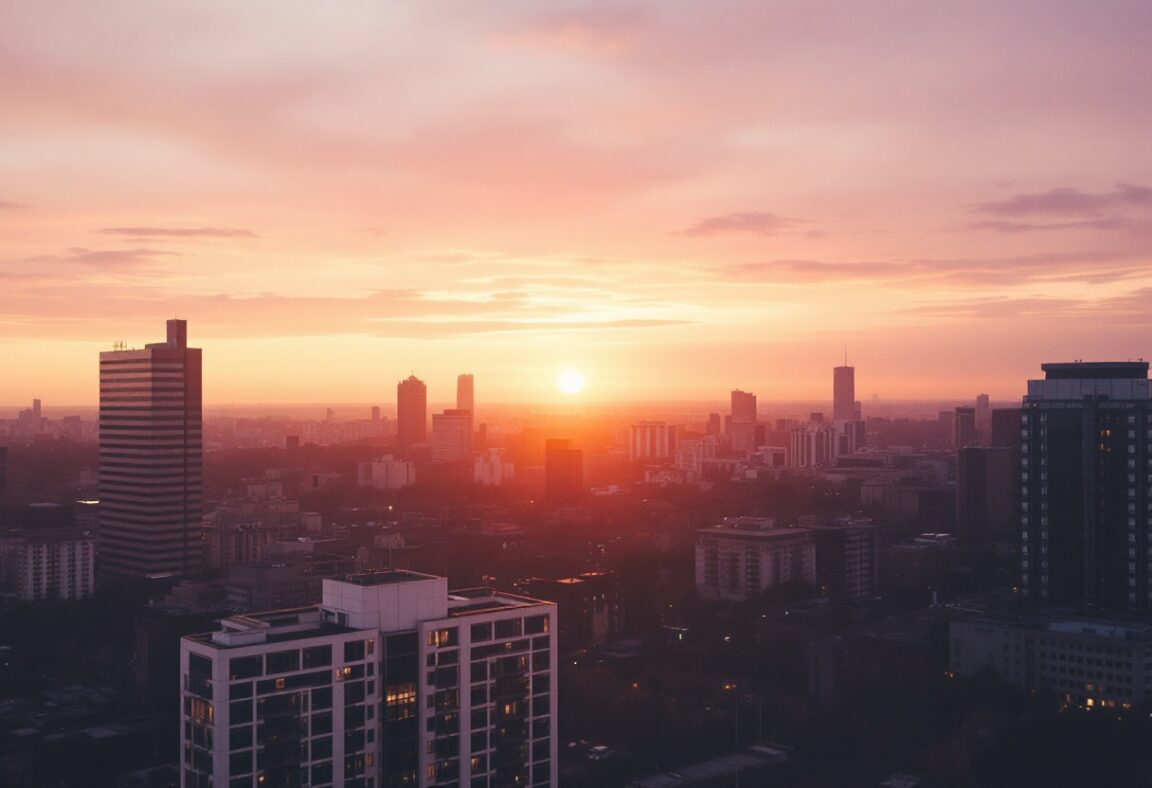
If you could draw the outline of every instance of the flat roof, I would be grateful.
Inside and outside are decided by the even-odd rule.
[[[712,535],[718,537],[757,540],[770,540],[784,538],[791,536],[802,536],[811,534],[813,530],[806,528],[775,528],[763,530],[755,530],[738,528],[722,525],[718,525],[703,529],[699,529],[696,533]]]
[[[1106,362],[1078,362],[1045,363],[1040,366],[1046,374],[1046,379],[1140,379],[1148,377],[1149,362],[1142,361]]]
[[[338,579],[338,581],[366,587],[442,579],[437,576],[406,570],[386,570],[388,571],[360,573],[351,575]]]

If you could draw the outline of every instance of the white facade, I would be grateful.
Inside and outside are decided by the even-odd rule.
[[[399,489],[415,483],[416,477],[416,468],[414,463],[396,459],[389,455],[372,462],[358,462],[357,483],[362,486],[371,486],[383,489]]]
[[[514,464],[505,460],[505,453],[503,449],[497,448],[491,448],[477,455],[474,461],[474,473],[473,478],[475,483],[487,486],[499,486],[515,479],[515,468]]]
[[[391,571],[325,581],[321,606],[224,619],[220,632],[183,638],[181,650],[182,695],[181,784],[184,788],[298,785],[373,788],[396,785],[429,786],[556,786],[556,605],[524,597],[481,590],[448,593],[446,579],[411,572]]]
[[[676,449],[676,428],[663,422],[643,421],[631,425],[629,451],[631,460],[654,460],[669,461],[674,458]]]
[[[81,599],[90,596],[94,589],[94,540],[78,532],[69,530],[51,530],[42,532],[34,532],[0,540],[0,580],[13,588],[20,599],[25,601]]]

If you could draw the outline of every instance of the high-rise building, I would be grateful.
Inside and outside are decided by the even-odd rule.
[[[720,436],[722,429],[721,415],[718,413],[709,413],[708,420],[706,426],[706,435],[713,436]]]
[[[755,438],[757,419],[757,400],[755,394],[734,389],[731,393],[731,413],[727,428],[731,448],[736,451],[752,451],[755,447]]]
[[[957,449],[978,445],[976,411],[974,407],[961,406],[955,408],[955,415],[953,425],[953,445]]]
[[[545,443],[545,496],[549,501],[557,503],[568,503],[578,500],[584,492],[584,480],[583,451],[571,447],[571,442],[566,439],[547,439]]]
[[[460,374],[457,380],[457,389],[456,410],[467,411],[474,419],[475,414],[474,391],[474,376],[471,374]]]
[[[183,320],[168,320],[166,342],[146,345],[142,350],[116,350],[100,353],[99,471],[100,503],[99,572],[110,578],[140,577],[161,573],[189,574],[199,567],[202,550],[200,527],[202,512],[202,350],[187,347],[187,323]]]
[[[472,413],[468,410],[447,409],[442,413],[432,415],[432,457],[435,462],[464,462],[471,459],[472,451]]]
[[[855,390],[854,367],[845,365],[834,367],[833,415],[833,421],[850,421],[857,420]]]
[[[1008,447],[967,446],[957,451],[957,531],[961,538],[972,543],[978,543],[986,540],[1009,541],[1014,533],[1013,521],[1015,497],[1013,487],[1013,460],[1019,453]]]
[[[381,411],[379,406],[372,406],[370,411],[371,415],[371,422],[379,422],[381,418]]]
[[[1081,602],[1112,610],[1147,610],[1152,608],[1152,484],[1152,415],[1147,362],[1044,363],[1044,380],[1030,380],[1023,402],[1021,476],[1021,584],[1027,596],[1050,603]]]
[[[676,449],[676,428],[663,422],[647,421],[642,421],[631,425],[629,451],[630,459],[634,461],[658,461],[669,462],[675,457]]]
[[[397,387],[397,439],[399,447],[405,449],[427,443],[427,386],[413,375],[399,383]]]
[[[982,393],[977,396],[975,406],[975,416],[977,436],[979,445],[984,446],[990,445],[991,433],[991,417],[992,413],[990,405],[990,399],[988,394]]]
[[[556,605],[536,599],[479,589],[449,593],[446,578],[396,570],[324,580],[321,605],[225,618],[219,631],[182,638],[180,663],[182,694],[181,786],[358,786],[553,786],[558,785]]]

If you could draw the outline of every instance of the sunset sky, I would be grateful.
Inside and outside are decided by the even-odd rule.
[[[1017,397],[1043,361],[1152,357],[1152,4],[1146,0],[910,1],[451,0],[0,1],[0,404],[95,404],[98,353],[121,339],[134,346],[163,339],[165,318],[187,318],[191,344],[204,348],[208,403],[394,401],[396,381],[412,373],[428,381],[432,401],[450,400],[457,372],[473,372],[481,402],[559,399],[552,382],[563,367],[584,372],[588,400],[722,399],[735,386],[771,399],[831,396],[831,373],[847,341],[861,399],[969,396]]]

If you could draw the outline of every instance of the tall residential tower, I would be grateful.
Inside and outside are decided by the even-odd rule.
[[[174,319],[167,322],[167,340],[138,350],[116,350],[100,353],[99,472],[100,574],[112,578],[131,578],[160,573],[187,575],[198,568],[202,551],[200,528],[202,501],[202,350],[187,347],[187,321]]]
[[[1021,534],[1022,588],[1028,597],[1048,603],[1087,603],[1109,610],[1152,610],[1152,415],[1147,362],[1073,363],[1042,364],[1046,379],[1029,381],[1021,418]]]

